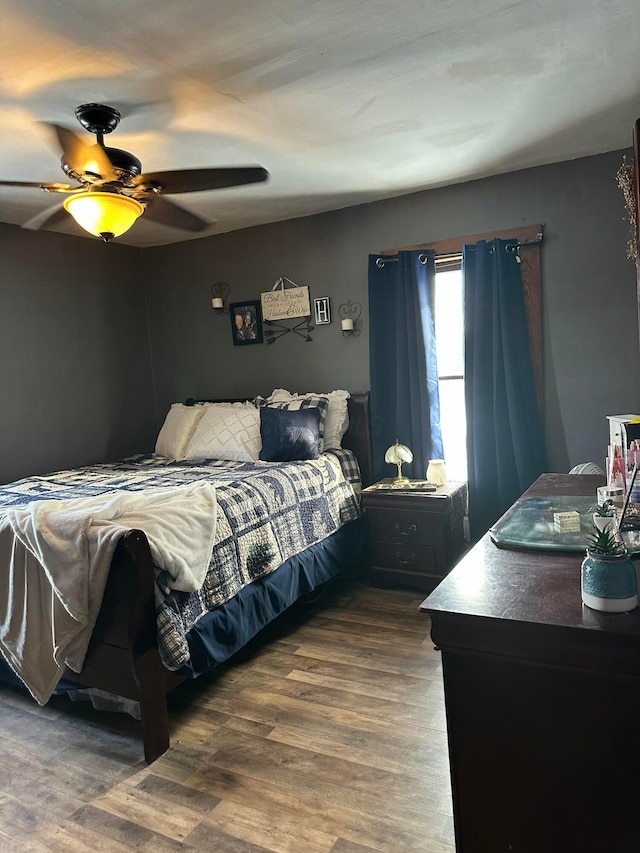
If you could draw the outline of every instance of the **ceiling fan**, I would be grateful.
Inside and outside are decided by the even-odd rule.
[[[113,107],[100,104],[83,104],[74,111],[81,126],[97,137],[97,143],[89,144],[68,127],[52,123],[44,123],[53,130],[62,151],[61,165],[68,178],[79,184],[9,181],[0,180],[0,186],[10,186],[39,188],[45,192],[67,194],[64,201],[40,213],[22,226],[34,230],[63,221],[68,213],[86,230],[108,242],[126,232],[143,212],[148,219],[183,230],[199,232],[210,224],[207,220],[165,198],[166,195],[219,189],[265,181],[269,172],[258,166],[203,168],[143,173],[141,161],[129,152],[104,145],[104,136],[117,128],[121,118],[119,111]]]

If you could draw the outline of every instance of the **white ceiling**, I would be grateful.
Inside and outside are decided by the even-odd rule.
[[[163,244],[314,213],[513,170],[628,147],[633,123],[640,114],[640,6],[629,0],[268,0],[0,0],[0,180],[65,181],[58,159],[38,121],[55,121],[83,132],[74,117],[75,106],[89,101],[111,104],[123,113],[123,122],[105,144],[129,150],[142,160],[144,171],[259,163],[271,173],[267,184],[172,197],[175,201],[216,222],[207,233],[192,235],[140,219],[119,242],[142,246]],[[0,221],[20,224],[59,199],[36,190],[0,187]],[[70,220],[68,233],[84,233]]]

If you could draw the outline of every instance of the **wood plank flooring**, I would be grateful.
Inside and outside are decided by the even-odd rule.
[[[149,767],[143,763],[137,722],[122,714],[98,712],[87,703],[73,703],[63,695],[42,709],[20,690],[0,685],[0,852],[5,853],[87,853],[210,851],[223,853],[453,853],[454,847],[440,658],[429,637],[429,620],[416,609],[424,596],[408,591],[370,589],[362,580],[336,584],[316,604],[295,607],[240,658],[213,675],[182,685],[170,696],[171,750]]]

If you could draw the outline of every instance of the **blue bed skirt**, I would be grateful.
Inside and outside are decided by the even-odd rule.
[[[333,578],[351,570],[366,556],[368,544],[366,516],[361,517],[343,526],[331,536],[286,561],[278,569],[240,590],[234,597],[202,617],[187,635],[190,652],[190,662],[178,672],[188,678],[195,678],[226,661],[250,641],[265,627],[295,602]],[[0,659],[0,681],[24,686],[4,661]],[[76,689],[81,685],[62,679],[55,690],[56,694]]]
[[[299,599],[331,579],[349,571],[366,553],[368,540],[365,516],[361,517],[345,525],[328,538],[289,559],[276,570],[242,589],[230,600],[202,617],[187,635],[190,652],[190,662],[178,672],[193,679],[227,660],[247,643],[262,629]]]

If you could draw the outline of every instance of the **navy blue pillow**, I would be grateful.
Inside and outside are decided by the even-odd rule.
[[[318,450],[319,428],[321,413],[319,408],[307,408],[295,410],[279,409],[266,406],[260,409],[260,428],[262,443],[259,459],[263,461],[276,462],[317,459],[319,454]]]

